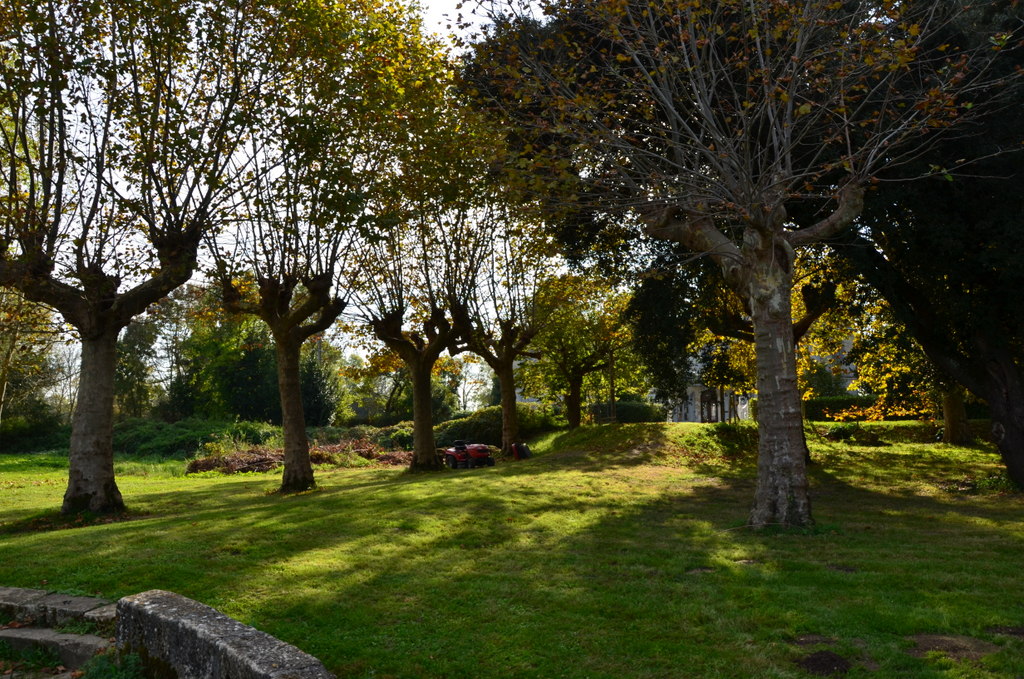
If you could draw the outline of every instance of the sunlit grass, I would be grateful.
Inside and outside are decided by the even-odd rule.
[[[813,503],[819,529],[803,534],[752,534],[743,527],[753,490],[752,456],[742,450],[748,431],[687,425],[624,425],[553,434],[532,444],[536,458],[491,468],[412,476],[391,468],[318,471],[319,489],[287,498],[274,494],[279,475],[179,477],[172,464],[127,463],[118,482],[130,510],[124,521],[51,530],[64,488],[66,470],[59,454],[0,457],[0,584],[95,592],[114,598],[154,587],[191,596],[315,654],[340,677],[805,677],[793,661],[807,651],[791,643],[802,634],[824,634],[857,666],[848,676],[1001,677],[1024,675],[1024,641],[989,631],[995,626],[1024,626],[1024,597],[1017,586],[1024,543],[1024,499],[984,489],[968,492],[947,489],[949,479],[982,478],[1000,469],[991,449],[908,443],[865,448],[811,438]],[[994,642],[1002,649],[979,664],[910,657],[906,636],[919,633],[964,634]]]

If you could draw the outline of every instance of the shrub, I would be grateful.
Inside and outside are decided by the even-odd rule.
[[[875,404],[876,396],[866,396],[849,395],[840,396],[813,398],[803,401],[804,417],[810,421],[833,421],[835,414],[854,408],[867,408]]]
[[[434,428],[436,444],[441,447],[448,447],[456,440],[463,440],[495,446],[500,446],[502,441],[502,415],[501,406],[491,406],[477,411],[465,418],[444,422]],[[519,418],[520,438],[527,438],[540,433],[558,428],[559,425],[549,408],[540,404],[526,403],[517,403],[517,413]]]
[[[615,421],[622,423],[663,422],[667,420],[667,408],[662,405],[639,400],[621,400],[616,402],[615,411]],[[591,406],[590,411],[594,417],[602,420],[610,418],[608,403],[598,403]]]
[[[386,427],[381,428],[376,431],[375,435],[370,438],[383,448],[393,450],[410,450],[413,445],[414,436],[413,429],[413,424],[410,420]]]
[[[192,418],[172,423],[149,419],[129,419],[115,424],[113,445],[115,452],[125,456],[142,457],[185,458],[202,449],[209,453],[223,453],[247,447],[269,444],[280,436],[280,428],[266,423],[244,421],[231,423]]]
[[[70,442],[70,427],[60,425],[55,421],[46,423],[34,422],[22,416],[5,417],[0,427],[0,452],[15,452],[60,449],[68,449]]]
[[[617,404],[617,420],[623,423],[646,422],[663,422],[667,420],[667,407],[663,405],[646,402],[626,401]]]
[[[172,423],[149,419],[132,418],[116,423],[113,432],[113,445],[115,453],[127,456],[154,456],[166,458],[185,458],[197,451],[203,443],[212,440],[218,432],[227,426],[225,423],[191,418]]]

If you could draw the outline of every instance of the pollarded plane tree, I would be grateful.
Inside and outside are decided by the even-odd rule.
[[[441,469],[434,446],[430,378],[436,362],[444,351],[461,352],[460,333],[451,310],[475,295],[478,269],[489,246],[488,232],[477,224],[476,218],[486,206],[489,176],[500,148],[494,128],[463,104],[454,86],[454,67],[439,45],[426,41],[422,53],[410,57],[422,77],[405,87],[403,102],[385,114],[401,123],[395,126],[389,162],[381,168],[383,190],[374,195],[367,210],[383,228],[365,238],[353,267],[358,280],[354,318],[371,330],[373,335],[401,358],[412,380],[414,421],[414,447],[413,470]]]
[[[568,168],[583,193],[595,194],[607,208],[639,220],[648,237],[676,242],[715,261],[752,320],[757,354],[760,440],[757,488],[749,525],[805,526],[812,523],[803,451],[790,302],[795,251],[842,232],[859,216],[868,190],[880,171],[921,158],[941,135],[961,130],[982,105],[971,98],[983,91],[990,97],[995,79],[987,66],[1014,38],[1000,33],[983,50],[943,43],[942,33],[963,8],[957,3],[728,0],[581,1],[542,2],[543,18],[504,16],[478,51],[494,106],[549,143],[526,151],[547,172],[559,164]]]
[[[396,138],[394,127],[405,124],[390,113],[401,108],[405,92],[415,81],[433,76],[416,67],[415,53],[427,48],[416,40],[418,28],[413,19],[388,3],[365,2],[357,10],[347,5],[310,5],[291,28],[295,39],[282,43],[280,60],[290,63],[293,76],[267,96],[272,103],[241,164],[253,168],[252,179],[238,190],[243,202],[236,226],[213,249],[227,310],[257,316],[269,326],[275,347],[284,436],[283,492],[298,492],[315,486],[300,385],[300,352],[304,341],[328,329],[344,310],[349,289],[347,260],[360,233],[371,238],[375,220],[367,213],[368,203],[386,181]],[[301,39],[315,29],[319,37],[314,41]]]
[[[80,390],[72,421],[69,481],[63,504],[64,513],[120,511],[124,505],[114,477],[111,441],[116,344],[119,333],[134,317],[192,276],[200,239],[233,202],[229,186],[234,166],[229,162],[258,117],[263,93],[279,73],[265,53],[280,28],[281,8],[274,3],[245,0],[175,0],[159,3],[11,1],[0,7],[0,217],[0,282],[56,309],[80,336],[82,345]]]
[[[465,300],[453,300],[452,309],[460,326],[462,340],[467,350],[481,357],[493,371],[499,382],[502,412],[502,449],[508,454],[519,433],[515,369],[518,362],[532,354],[530,347],[532,341],[545,322],[545,307],[537,303],[543,281],[553,274],[557,264],[550,238],[541,225],[524,218],[523,214],[495,199],[474,214],[479,234],[491,240],[479,266],[476,293]]]
[[[442,466],[436,454],[433,432],[431,377],[436,363],[445,351],[456,355],[460,350],[461,332],[452,312],[451,302],[462,305],[475,294],[476,270],[484,260],[486,238],[482,238],[466,207],[437,205],[425,197],[409,205],[408,217],[383,236],[366,241],[357,262],[362,278],[356,298],[357,316],[370,328],[375,338],[400,357],[410,377],[412,387],[414,431],[414,456],[410,468],[415,471],[437,470]]]

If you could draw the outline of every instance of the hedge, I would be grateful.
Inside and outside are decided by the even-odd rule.
[[[502,442],[502,419],[501,406],[492,406],[476,411],[467,417],[448,421],[434,427],[436,445],[440,447],[450,446],[456,439],[496,446],[500,446]],[[517,403],[520,437],[525,439],[537,434],[558,428],[559,424],[549,408],[540,404],[526,403]]]
[[[626,400],[615,402],[615,421],[621,423],[662,422],[667,421],[667,408],[662,405],[641,401]],[[597,403],[590,407],[591,414],[596,418],[603,420],[611,419],[607,403]]]

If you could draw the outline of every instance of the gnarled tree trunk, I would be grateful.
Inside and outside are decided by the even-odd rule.
[[[275,337],[278,384],[282,414],[284,446],[284,466],[280,491],[284,493],[300,492],[316,487],[309,452],[309,444],[305,429],[305,419],[302,398],[300,376],[300,360],[301,344],[282,337]]]
[[[750,527],[761,528],[772,525],[805,527],[813,524],[806,474],[806,447],[803,435],[800,396],[798,392],[791,303],[793,251],[786,243],[746,249],[746,254],[753,260],[747,270],[747,287],[753,325],[756,351],[759,437],[757,490],[749,521]]]
[[[517,398],[514,373],[514,365],[510,359],[499,364],[495,371],[499,380],[502,414],[502,450],[506,455],[511,455],[513,444],[517,442],[519,434],[519,427],[517,407]]]
[[[114,477],[112,438],[114,382],[118,328],[108,328],[95,335],[82,338],[81,367],[77,401],[72,420],[72,434],[70,444],[69,480],[62,507],[62,513],[69,514],[84,512],[109,513],[124,511],[124,503]]]
[[[431,382],[432,362],[419,356],[417,360],[407,362],[412,385],[414,428],[414,454],[410,467],[410,471],[437,471],[443,467],[436,450],[433,428],[432,387]]]

